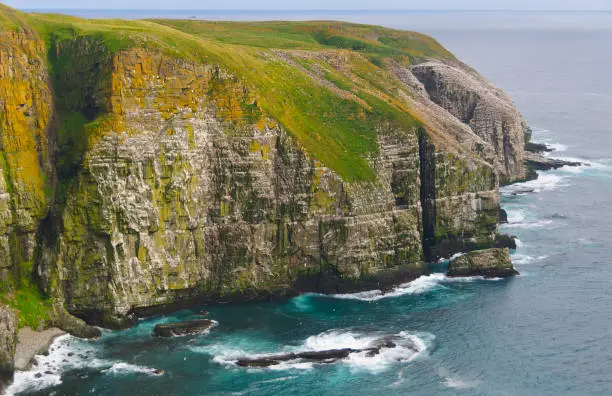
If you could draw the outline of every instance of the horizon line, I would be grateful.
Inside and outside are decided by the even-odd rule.
[[[402,9],[382,8],[376,9],[372,8],[352,9],[276,9],[272,8],[268,9],[231,8],[223,9],[178,8],[80,8],[61,7],[57,8],[15,8],[24,12],[41,11],[58,11],[62,10],[85,11],[181,11],[214,12],[234,12],[238,11],[247,12],[356,12],[379,11],[392,12],[396,11],[409,12],[507,12],[558,12],[562,13],[577,12],[590,12],[594,13],[601,12],[612,12],[612,8],[608,9],[591,10],[587,9],[570,9],[566,10],[546,9],[480,9],[476,8],[472,9]]]

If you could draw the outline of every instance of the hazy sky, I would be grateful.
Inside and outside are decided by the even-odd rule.
[[[287,9],[332,9],[336,10],[367,9],[473,9],[538,10],[612,10],[612,0],[307,0],[303,1],[289,0],[227,0],[223,1],[213,0],[105,0],[101,1],[67,0],[0,0],[7,5],[21,9],[42,8],[125,9],[199,9],[204,10],[211,9],[272,9],[276,10]]]

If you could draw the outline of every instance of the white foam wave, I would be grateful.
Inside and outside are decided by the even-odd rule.
[[[546,145],[550,148],[554,150],[554,152],[562,152],[567,151],[568,147],[569,146],[559,143],[546,143]]]
[[[508,217],[508,223],[502,225],[502,228],[508,227],[509,228],[521,228],[525,229],[540,228],[548,226],[553,223],[553,219],[535,219],[530,216],[526,210],[522,209],[506,209]],[[523,244],[516,238],[518,248]]]
[[[97,369],[106,374],[139,373],[146,373],[155,376],[155,369],[131,364],[115,360],[109,360],[98,357],[99,350],[93,342],[82,340],[66,334],[56,338],[50,347],[47,355],[37,355],[34,359],[35,363],[29,371],[16,371],[13,383],[6,391],[7,395],[39,391],[62,383],[62,374],[70,370],[81,369]]]
[[[442,273],[434,273],[434,274],[422,276],[413,281],[399,285],[391,290],[384,292],[380,290],[376,290],[354,293],[329,295],[329,297],[341,299],[346,299],[366,301],[377,301],[386,298],[398,297],[403,295],[412,294],[420,294],[442,286],[440,282],[446,278],[446,275]]]
[[[456,377],[446,377],[444,380],[444,385],[450,388],[459,389],[467,389],[472,388],[477,385],[476,384],[475,382],[467,381],[461,379]]]
[[[158,375],[156,369],[144,366],[134,365],[129,363],[123,362],[114,363],[110,368],[102,370],[103,373],[117,375],[135,374],[138,373],[150,375]]]
[[[230,347],[217,346],[213,348],[220,352],[213,357],[213,361],[225,365],[234,365],[239,358],[263,358],[285,352],[294,352],[321,351],[339,349],[363,349],[370,348],[378,341],[385,338],[391,339],[396,346],[388,348],[381,348],[379,353],[373,356],[368,356],[368,352],[357,352],[351,353],[345,358],[338,361],[339,363],[346,364],[356,369],[365,369],[375,371],[385,370],[389,365],[396,363],[409,362],[421,356],[426,355],[431,348],[435,337],[428,333],[414,333],[403,331],[396,334],[386,334],[382,332],[363,333],[352,330],[338,330],[334,329],[307,338],[300,346],[282,346],[271,353],[250,353],[246,351]],[[307,362],[297,359],[270,366],[265,369],[276,370],[310,370],[317,366],[317,362]],[[210,354],[211,349],[205,351]]]
[[[546,259],[548,256],[544,255],[536,256],[537,257],[521,254],[515,254],[511,256],[513,263],[521,265],[528,264],[529,264]]]
[[[390,291],[373,290],[355,293],[324,295],[318,295],[321,296],[339,299],[357,300],[370,302],[388,298],[399,297],[405,295],[413,295],[422,294],[437,289],[442,289],[446,288],[445,284],[452,283],[461,283],[479,281],[496,281],[503,278],[486,278],[481,276],[459,277],[448,277],[443,273],[433,273],[429,275],[424,275],[413,281],[399,285]]]
[[[541,171],[537,171],[538,175],[537,179],[525,182],[508,185],[500,188],[500,192],[504,195],[508,196],[511,195],[521,195],[530,193],[555,190],[561,187],[564,187],[568,185],[566,178],[562,175]]]

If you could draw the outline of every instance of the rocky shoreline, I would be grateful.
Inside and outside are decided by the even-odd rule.
[[[26,371],[30,369],[35,362],[35,356],[38,355],[47,353],[49,348],[57,337],[66,334],[66,332],[54,327],[39,331],[35,331],[28,327],[19,329],[17,337],[17,343],[15,351],[14,364],[15,370]]]
[[[512,236],[498,236],[497,247],[486,250],[469,252],[451,260],[447,273],[449,277],[482,276],[486,278],[502,278],[518,275],[510,260],[508,248],[517,248]],[[66,333],[55,326],[41,331],[35,331],[27,327],[17,330],[12,370],[30,370],[36,355],[46,353],[56,338]],[[245,367],[267,367],[291,360],[300,360],[330,363],[347,356],[351,353],[367,352],[373,354],[379,353],[382,348],[393,348],[392,343],[382,343],[366,350],[335,350],[274,355],[258,358],[244,358],[237,361],[237,365]],[[584,163],[567,161],[546,157],[541,153],[555,151],[545,144],[533,143],[528,146],[534,151],[526,151],[525,156],[526,165],[529,169],[540,170],[558,169],[563,166],[580,166]],[[212,320],[203,319],[197,320],[157,325],[153,335],[164,337],[198,334],[207,331],[217,323]],[[354,284],[328,290],[329,293],[355,291],[373,288],[387,289],[397,284],[413,280],[425,273],[408,272],[393,281],[391,275],[366,282],[358,287]],[[100,334],[98,329],[87,325],[63,310],[55,316],[63,318],[63,328],[72,330],[73,335],[88,338],[95,338]],[[157,315],[196,306],[205,301],[195,299],[187,299],[175,304],[153,307],[137,312],[138,316],[146,316]],[[296,290],[295,292],[285,292],[278,295],[270,294],[266,298],[273,299],[290,297],[301,292]],[[10,383],[6,368],[4,374],[0,369],[0,389]],[[507,214],[500,208],[500,223],[507,222]],[[250,299],[241,297],[237,301]],[[538,179],[535,171],[533,179]],[[205,302],[212,303],[209,298]],[[8,319],[3,321],[9,323]]]

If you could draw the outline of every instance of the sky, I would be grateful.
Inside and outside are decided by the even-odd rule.
[[[612,10],[612,0],[305,0],[301,1],[291,0],[171,0],[105,0],[101,2],[86,0],[0,0],[0,2],[12,7],[23,9],[57,9],[68,8],[91,9],[175,9],[210,10],[229,9],[290,10],[302,9],[311,10],[341,10],[372,9],[383,10],[387,9],[426,10],[552,10],[560,11],[573,10]]]

